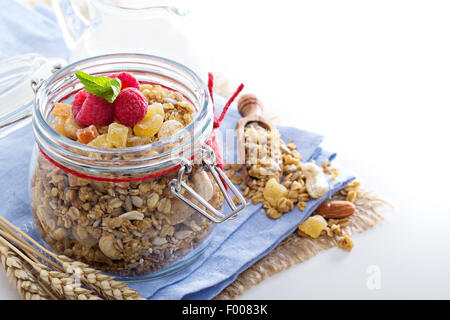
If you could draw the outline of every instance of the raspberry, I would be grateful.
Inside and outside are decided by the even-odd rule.
[[[109,124],[113,121],[114,113],[113,105],[104,99],[98,97],[86,91],[86,97],[81,106],[78,112],[74,113],[74,116],[78,123],[86,126],[93,125],[103,126]]]
[[[84,89],[80,90],[75,96],[74,100],[72,104],[72,113],[74,116],[74,118],[81,108],[82,105],[85,100],[87,95],[87,91]]]
[[[147,111],[148,104],[146,99],[144,95],[137,89],[133,87],[129,87],[122,90],[117,97],[114,103],[114,115],[117,120],[122,124],[126,126],[133,126],[143,119]]]
[[[120,73],[115,73],[108,76],[110,78],[116,78],[120,79],[122,84],[121,89],[126,89],[124,88],[132,87],[138,89],[139,89],[140,86],[138,81],[137,80],[131,73],[122,72]]]

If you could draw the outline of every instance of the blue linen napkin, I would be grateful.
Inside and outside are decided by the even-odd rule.
[[[51,8],[45,5],[37,4],[34,10],[26,7],[14,0],[1,0],[0,5],[0,60],[14,56],[29,53],[38,53],[48,58],[64,58],[67,62],[70,52],[65,45],[61,32]]]
[[[298,224],[309,216],[321,202],[342,188],[354,178],[353,173],[338,167],[340,174],[337,179],[330,181],[330,191],[318,200],[310,201],[304,211],[300,212],[297,208],[277,220],[272,220],[260,213],[261,205],[250,205],[241,212],[238,219],[218,225],[211,240],[201,257],[180,272],[155,280],[130,284],[145,297],[152,299],[211,299],[230,283],[244,270],[268,253],[295,229]],[[14,55],[32,52],[38,52],[48,57],[57,56],[67,58],[68,54],[51,10],[43,6],[37,11],[30,10],[10,0],[0,2],[0,57],[9,57]],[[0,141],[0,188],[4,191],[0,193],[0,214],[35,238],[39,238],[33,223],[30,211],[29,186],[28,174],[34,142],[31,126],[28,125]],[[305,161],[315,160],[320,164],[325,159],[333,160],[336,155],[320,148],[323,136],[290,127],[278,127],[283,139],[288,140],[292,139],[297,146]],[[240,116],[233,104],[223,122],[220,131],[224,137],[234,127]],[[229,142],[225,147],[224,155],[227,162],[235,162],[237,152],[232,152],[236,145]],[[222,97],[215,96],[216,107],[219,113],[226,102]],[[39,33],[30,27],[32,25],[40,25]],[[7,6],[8,14],[4,13]]]
[[[270,252],[285,238],[295,230],[299,223],[308,217],[322,201],[330,197],[354,179],[354,174],[343,168],[339,168],[339,177],[333,180],[329,179],[330,190],[319,199],[309,201],[304,211],[300,211],[297,207],[277,220],[273,220],[260,212],[261,204],[255,205],[249,204],[246,209],[241,212],[237,220],[221,224],[216,227],[214,238],[201,258],[192,266],[158,283],[153,281],[149,282],[130,284],[141,293],[146,293],[150,299],[211,299],[236,278],[243,271]],[[292,127],[278,126],[282,138],[286,141],[292,140],[297,146],[305,161],[315,160],[319,165],[326,159],[333,160],[337,154],[324,151],[319,147],[324,137]],[[225,136],[225,130],[235,128],[237,120],[241,117],[233,103],[219,131]],[[226,101],[221,97],[215,97],[218,114]],[[228,154],[236,155],[228,151],[224,155],[226,160]]]

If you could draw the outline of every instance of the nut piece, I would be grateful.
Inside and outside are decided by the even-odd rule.
[[[144,216],[144,214],[138,211],[129,211],[119,216],[119,218],[130,220],[143,220]]]
[[[302,170],[306,178],[306,187],[307,191],[312,198],[319,198],[328,191],[329,186],[325,176],[322,170],[315,164],[311,162],[302,165]]]
[[[345,218],[354,214],[356,209],[353,203],[348,201],[334,200],[328,200],[330,201],[325,201],[316,209],[315,214],[319,215],[327,219],[333,218],[338,219]]]
[[[115,238],[113,234],[109,233],[107,234],[102,236],[100,239],[98,244],[100,249],[103,253],[104,254],[111,259],[115,260],[119,260],[123,257],[122,252],[117,249],[114,245],[115,241]]]
[[[158,133],[158,137],[159,139],[163,139],[173,135],[185,127],[177,120],[166,120],[162,125]]]
[[[173,199],[172,201],[171,210],[169,214],[168,213],[168,218],[171,224],[174,225],[183,222],[195,212],[195,210],[191,207],[186,204],[182,201],[178,199]]]
[[[183,240],[191,236],[193,232],[192,230],[182,230],[175,232],[175,234],[174,235],[177,240]]]
[[[197,171],[197,172],[193,174],[192,178],[194,185],[194,190],[203,198],[207,201],[209,201],[213,196],[213,186],[211,181],[209,177],[205,171]]]
[[[327,227],[327,221],[321,216],[317,215],[315,216],[310,217],[301,224],[299,225],[298,230],[311,237],[312,238],[318,238],[324,229],[325,231]]]
[[[75,119],[71,113],[68,118],[65,120],[64,125],[64,129],[66,136],[67,137],[73,140],[76,140],[77,138],[76,131],[83,128]]]

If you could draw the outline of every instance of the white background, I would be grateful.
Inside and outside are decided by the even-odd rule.
[[[450,58],[450,3],[446,1],[360,1],[228,1],[194,1],[191,16],[201,25],[214,57],[215,68],[234,80],[233,85],[244,82],[249,90],[257,93],[268,109],[279,114],[285,123],[326,135],[325,146],[338,152],[337,162],[355,171],[363,183],[396,205],[396,212],[387,212],[385,221],[363,234],[354,236],[355,247],[351,254],[338,249],[331,249],[303,263],[270,278],[245,293],[241,298],[254,299],[287,299],[332,298],[376,299],[407,298],[450,298],[450,243],[449,158]],[[17,298],[15,291],[0,271],[0,298]],[[380,271],[381,288],[370,290],[367,285],[371,265]]]

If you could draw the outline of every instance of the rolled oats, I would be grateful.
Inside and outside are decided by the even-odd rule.
[[[35,170],[32,192],[32,205],[37,227],[45,241],[56,251],[70,256],[105,271],[127,276],[144,274],[158,270],[176,261],[202,243],[212,230],[213,226],[210,221],[176,198],[172,197],[167,182],[176,177],[176,172],[147,181],[124,183],[101,182],[79,178],[56,168],[40,155]],[[203,171],[197,174],[195,169],[186,182],[198,192],[209,198],[210,203],[218,209],[223,202],[223,196],[210,175]]]

